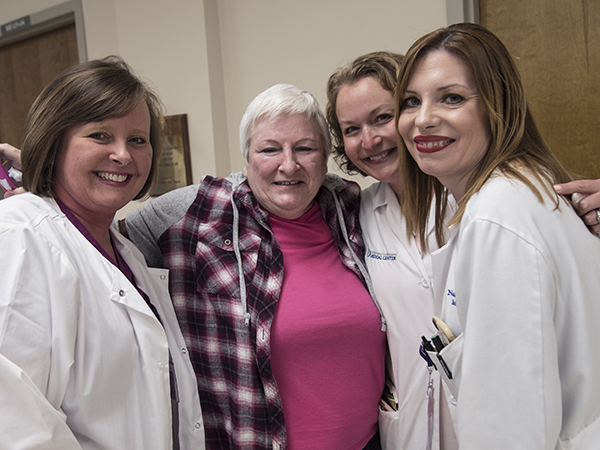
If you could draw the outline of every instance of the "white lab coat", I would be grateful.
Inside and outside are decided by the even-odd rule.
[[[63,214],[54,201],[27,193],[0,202],[0,245],[3,263],[0,297],[0,449],[30,449],[154,449],[167,450],[172,448],[171,405],[169,370],[168,338],[177,376],[180,400],[180,441],[182,449],[204,449],[204,433],[195,378],[167,291],[167,271],[153,269],[154,276],[149,272],[140,253],[117,232],[113,233],[116,247],[131,269],[138,284],[156,306],[164,326],[159,322],[136,289],[118,269],[103,257]]]
[[[409,240],[406,234],[406,225],[395,193],[388,184],[380,182],[369,187],[362,192],[360,220],[367,248],[367,266],[372,278],[376,295],[388,324],[387,335],[389,349],[388,368],[396,388],[400,407],[396,412],[380,411],[379,425],[383,450],[402,449],[425,450],[427,441],[429,420],[427,391],[430,378],[426,363],[418,353],[421,335],[430,336],[436,331],[431,320],[435,313],[430,252],[423,255],[415,239]],[[451,434],[445,448],[450,448],[450,442],[453,432],[450,416],[455,403],[448,392],[442,392],[439,372],[433,371],[431,377],[433,392],[433,449],[440,449],[440,405],[448,404],[445,426],[449,427],[441,437]],[[432,226],[428,235],[430,250],[438,249]]]
[[[598,328],[600,321],[600,241],[587,231],[583,223],[562,198],[559,211],[546,195],[543,205],[524,184],[497,176],[491,179],[469,202],[460,226],[455,227],[447,245],[433,254],[434,283],[445,288],[436,292],[442,308],[441,317],[458,337],[440,353],[454,376],[448,382],[457,398],[457,416],[456,429],[461,450],[529,449],[598,449],[600,432],[600,353],[598,349]]]

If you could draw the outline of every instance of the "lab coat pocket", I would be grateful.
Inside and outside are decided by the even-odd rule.
[[[463,347],[464,343],[463,334],[461,334],[445,347],[442,350],[439,354],[431,351],[427,352],[441,374],[441,376],[452,395],[458,400],[458,396],[462,369],[462,363]]]
[[[400,411],[386,411],[381,409],[381,406],[379,409],[379,428],[382,450],[390,449],[396,449],[398,444],[397,439],[401,432],[400,429]]]

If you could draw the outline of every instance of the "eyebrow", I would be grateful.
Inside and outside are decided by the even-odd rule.
[[[103,131],[112,126],[106,123],[111,119],[109,118],[101,121],[93,122],[87,122],[78,126],[82,129],[90,128],[95,129],[99,129],[99,131]],[[146,134],[150,134],[152,129],[152,124],[150,124],[148,129],[142,128],[137,128],[130,130],[132,134],[141,133]]]
[[[281,142],[276,139],[275,139],[267,138],[269,139],[264,139],[255,143],[259,147],[265,145],[281,145]],[[293,141],[293,145],[297,145],[301,143],[310,143],[312,144],[319,143],[320,139],[316,139],[309,137],[304,137],[294,142]]]
[[[380,113],[389,109],[392,109],[392,115],[394,107],[393,104],[389,106],[383,105],[381,105],[369,111],[368,114],[369,116],[374,114],[376,113]],[[355,121],[351,120],[343,120],[338,118],[338,122],[341,124],[355,123]]]
[[[473,90],[472,88],[467,86],[460,83],[455,83],[443,86],[442,86],[436,89],[436,92],[438,92],[446,90],[457,87],[460,87],[464,89],[469,91]],[[417,94],[417,92],[413,90],[407,89],[406,89],[405,93],[408,93]]]

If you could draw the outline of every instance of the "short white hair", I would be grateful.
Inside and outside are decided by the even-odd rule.
[[[314,120],[317,125],[327,160],[331,152],[331,138],[326,120],[316,99],[310,93],[290,84],[276,84],[256,96],[248,106],[241,120],[239,129],[240,137],[240,149],[247,162],[251,138],[255,126],[261,119],[275,117],[281,114],[305,114],[309,120]]]

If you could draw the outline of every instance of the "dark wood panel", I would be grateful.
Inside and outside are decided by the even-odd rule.
[[[600,1],[593,0],[480,0],[481,23],[499,36],[515,57],[523,78],[526,92],[534,118],[551,148],[569,170],[588,177],[600,178],[600,147],[595,136],[600,129]]]
[[[59,73],[66,68],[78,62],[78,57],[75,25],[69,25],[1,48],[0,50],[0,141],[10,143],[16,146],[20,146],[22,142],[26,115],[32,103],[44,87]]]

